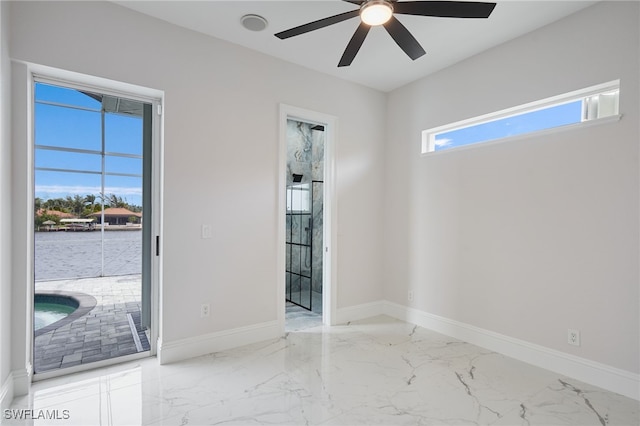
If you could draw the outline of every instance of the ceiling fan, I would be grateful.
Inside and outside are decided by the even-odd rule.
[[[488,18],[495,7],[495,3],[460,1],[411,1],[399,2],[395,0],[342,0],[360,6],[358,9],[325,18],[292,28],[275,34],[279,39],[285,39],[319,29],[359,16],[361,21],[345,50],[339,62],[338,67],[350,66],[364,41],[371,27],[382,25],[402,50],[413,60],[425,55],[424,49],[403,24],[393,14],[402,14],[437,17],[460,18]]]

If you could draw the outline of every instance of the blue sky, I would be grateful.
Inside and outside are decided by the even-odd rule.
[[[435,151],[477,143],[536,131],[581,122],[582,116],[582,99],[572,102],[536,111],[530,112],[460,129],[438,134],[435,139]]]
[[[101,150],[102,138],[100,102],[75,90],[37,83],[35,93],[35,144],[40,145],[97,151]],[[63,172],[35,170],[35,196],[43,199],[92,194],[98,196],[100,192],[101,178],[99,174]],[[118,153],[142,155],[142,118],[106,113],[105,118],[105,151],[109,153]],[[35,149],[35,168],[39,167],[96,172],[101,172],[101,154],[66,152],[51,150]],[[142,205],[142,179],[138,177],[118,176],[106,175],[105,180],[105,196],[115,194],[133,205]],[[105,160],[105,169],[107,173],[142,174],[142,159],[106,155]],[[59,104],[71,105],[78,108],[69,108],[45,104],[40,102],[51,102]]]

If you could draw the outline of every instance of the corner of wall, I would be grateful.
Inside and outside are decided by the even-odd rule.
[[[391,302],[384,302],[383,313],[391,317],[417,325],[437,332],[490,350],[559,374],[565,375],[636,400],[640,400],[640,375],[586,359],[575,356],[491,331]]]
[[[11,372],[11,274],[12,265],[11,258],[12,253],[10,241],[11,230],[10,226],[11,222],[11,150],[11,67],[9,52],[9,34],[10,30],[9,7],[9,2],[0,2],[0,143],[0,300],[0,403],[4,409],[13,397],[13,380]]]
[[[14,397],[26,395],[28,394],[31,382],[31,370],[30,366],[19,370],[15,370],[11,373],[13,385],[13,393]]]
[[[31,368],[30,364],[31,348],[30,330],[31,326],[27,313],[27,306],[32,290],[32,265],[28,262],[29,252],[31,248],[28,236],[32,225],[27,214],[31,193],[29,189],[31,182],[27,168],[13,167],[8,176],[9,184],[5,186],[9,194],[3,194],[3,198],[10,200],[9,214],[12,219],[10,228],[7,234],[11,257],[11,270],[5,287],[10,293],[9,301],[11,308],[9,319],[9,336],[2,336],[3,344],[8,340],[10,360],[8,364],[11,372],[14,396],[28,394],[31,378]],[[7,148],[10,152],[9,161],[13,164],[29,164],[29,121],[28,112],[29,86],[29,71],[26,64],[13,61],[5,66],[11,68],[11,107],[9,140]],[[7,134],[3,129],[3,138]]]
[[[0,410],[4,411],[5,409],[9,408],[12,401],[14,397],[14,387],[13,376],[10,372],[7,377],[2,383],[0,387]]]
[[[30,385],[30,372],[28,368],[22,370],[10,372],[6,379],[0,386],[0,411],[10,408],[12,402],[15,397],[28,394]]]

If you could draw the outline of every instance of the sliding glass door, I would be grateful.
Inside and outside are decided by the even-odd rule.
[[[152,121],[152,105],[141,101],[44,82],[36,82],[34,110],[34,194],[34,272],[34,367],[36,374],[149,351],[151,269],[152,251],[151,211]]]

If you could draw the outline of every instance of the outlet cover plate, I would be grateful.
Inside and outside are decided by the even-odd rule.
[[[201,307],[201,318],[209,317],[210,315],[210,304],[202,304]]]
[[[208,239],[212,238],[212,229],[211,225],[207,224],[203,224],[201,228],[201,238],[204,239]]]
[[[578,330],[572,329],[568,329],[567,340],[568,344],[575,346],[580,346],[580,331]]]

